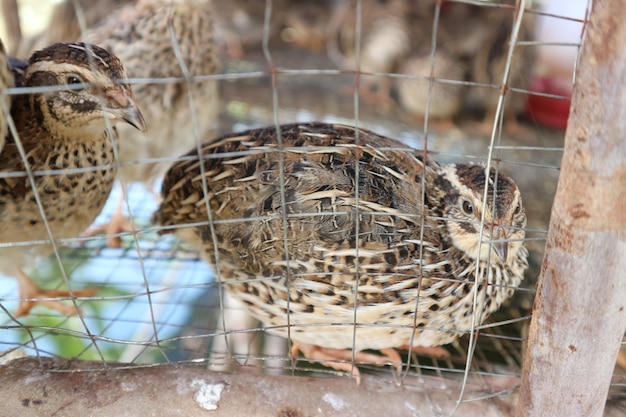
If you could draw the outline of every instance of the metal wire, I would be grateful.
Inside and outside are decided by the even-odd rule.
[[[112,201],[123,191],[125,209],[132,214],[137,233],[119,233],[127,245],[120,250],[104,248],[100,237],[56,240],[46,223],[50,241],[2,243],[0,248],[28,244],[53,244],[54,257],[47,267],[57,269],[70,293],[77,280],[96,281],[103,294],[71,302],[87,311],[77,319],[61,317],[38,311],[26,320],[15,320],[10,312],[18,298],[14,284],[0,294],[0,331],[7,336],[0,337],[0,349],[22,348],[30,354],[49,356],[59,354],[55,340],[77,340],[77,347],[71,354],[78,358],[97,358],[103,365],[118,360],[133,364],[119,369],[157,365],[164,362],[211,364],[211,360],[235,363],[268,372],[278,370],[296,374],[315,372],[333,374],[338,372],[296,360],[287,353],[251,352],[249,357],[235,352],[228,335],[260,337],[270,328],[260,326],[244,329],[229,330],[225,317],[234,312],[229,310],[220,290],[225,285],[218,269],[213,270],[173,238],[155,236],[159,228],[149,224],[150,213],[156,206],[149,192],[133,187],[112,193]],[[392,111],[380,116],[383,110],[362,101],[359,91],[362,75],[429,80],[427,110],[436,84],[461,84],[470,87],[492,87],[496,85],[435,78],[435,54],[439,45],[433,35],[430,56],[430,77],[409,76],[399,73],[364,72],[360,70],[362,1],[355,2],[356,24],[356,70],[329,69],[315,63],[295,61],[294,68],[279,63],[285,57],[271,39],[271,21],[276,12],[268,0],[265,9],[263,40],[250,70],[191,76],[186,68],[179,45],[171,31],[172,40],[184,77],[137,79],[130,80],[131,84],[185,82],[191,107],[194,83],[218,79],[229,91],[239,86],[239,91],[227,98],[243,105],[246,110],[243,115],[223,112],[232,121],[222,129],[227,132],[234,126],[276,125],[278,132],[279,156],[290,149],[281,145],[280,124],[300,117],[299,108],[289,102],[299,95],[320,100],[321,109],[305,108],[304,118],[342,121],[418,142],[430,158],[450,160],[479,160],[485,162],[489,171],[491,165],[525,171],[539,171],[553,187],[557,177],[561,147],[560,134],[541,132],[547,137],[558,138],[544,144],[510,143],[500,133],[505,95],[500,96],[490,140],[471,142],[472,138],[454,139],[429,131],[429,110],[421,127],[398,121]],[[409,351],[400,383],[419,379],[420,375],[440,375],[459,382],[457,408],[467,401],[479,401],[512,390],[509,385],[481,394],[466,387],[469,376],[519,379],[524,327],[528,322],[533,283],[525,283],[515,292],[519,306],[508,304],[489,321],[479,326],[477,317],[472,332],[450,346],[451,357],[445,360],[417,357]],[[347,79],[352,76],[354,92],[343,100],[334,90],[329,99],[353,105],[352,111],[326,113],[327,92],[308,83]],[[520,0],[505,73],[501,75],[502,88],[514,93],[530,91],[507,85],[517,31],[525,14],[525,0]],[[528,224],[526,245],[543,246],[546,231],[539,222]],[[48,175],[59,171],[31,171],[27,168],[26,172],[0,173],[0,179],[25,177],[33,185],[37,175]],[[194,122],[204,195],[210,195],[203,162],[201,150],[202,139]],[[381,376],[396,378],[390,371],[355,363],[353,350],[352,365]],[[124,164],[170,162],[182,159],[173,155],[169,157],[128,162]],[[263,94],[249,99],[241,86],[247,81]],[[215,339],[225,339],[226,351],[211,351]],[[461,1],[485,7],[511,7],[481,1]],[[286,200],[283,173],[281,168],[280,200],[284,207]],[[437,34],[441,5],[437,2],[433,33]],[[210,215],[206,221],[215,242],[215,221]],[[539,46],[538,40],[516,43],[525,48]],[[193,319],[199,310],[205,315],[205,323],[199,324]],[[566,98],[558,94],[531,92],[547,98]],[[78,20],[83,32],[87,29],[83,14],[79,11]],[[359,323],[351,327],[355,347],[357,328],[367,326]],[[299,83],[294,94],[282,94],[291,88],[290,82]],[[288,240],[284,238],[285,260],[290,260]],[[282,213],[282,227],[287,229],[289,214]],[[12,95],[26,92],[15,88],[2,93]],[[113,206],[110,201],[102,214],[110,216]],[[551,42],[553,46],[573,47],[568,43]],[[435,397],[429,397],[433,411],[437,409]],[[296,325],[287,317],[287,332]],[[264,110],[253,117],[254,105]],[[212,255],[219,261],[219,252],[216,246]],[[45,221],[44,209],[38,200],[39,209]],[[556,16],[532,10],[535,15]],[[211,213],[209,201],[205,198],[207,212]],[[353,323],[358,323],[356,306]],[[278,162],[282,168],[284,161],[281,155]]]

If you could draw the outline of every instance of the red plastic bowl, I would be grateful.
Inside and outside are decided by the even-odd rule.
[[[567,122],[571,103],[571,91],[560,86],[552,78],[535,78],[531,84],[531,91],[568,97],[565,99],[548,97],[531,94],[527,94],[526,109],[526,117],[540,124],[551,128],[564,130],[567,126]]]

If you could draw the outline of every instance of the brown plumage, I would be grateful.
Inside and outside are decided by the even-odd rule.
[[[261,46],[264,31],[266,2],[254,0],[231,0],[227,1],[215,1],[214,6],[215,12],[216,42],[219,49],[231,58],[241,59],[247,49],[256,48]],[[285,10],[288,4],[288,0],[272,0],[272,13],[269,23],[269,36],[272,41],[279,37]]]
[[[0,110],[0,153],[1,153],[5,143],[5,138],[8,133],[8,124],[6,111],[10,111],[11,96],[5,93],[5,89],[14,87],[14,80],[9,61],[9,59],[4,48],[2,41],[0,39],[0,98],[3,102],[3,106]]]
[[[248,307],[250,313],[263,322],[270,332],[287,337],[310,358],[350,360],[352,354],[345,349],[354,349],[356,359],[381,361],[381,357],[363,354],[364,349],[380,349],[387,355],[382,360],[397,362],[399,357],[392,348],[407,346],[437,346],[451,342],[471,328],[474,311],[477,326],[509,296],[520,283],[527,265],[527,251],[522,244],[526,219],[517,185],[507,176],[492,169],[487,179],[483,165],[468,164],[439,165],[432,161],[424,164],[421,152],[369,131],[341,125],[314,123],[285,125],[280,127],[280,139],[274,126],[225,136],[203,147],[203,170],[195,152],[171,167],[164,180],[161,206],[153,218],[159,224],[200,248],[204,259],[214,265],[225,288]],[[338,369],[351,370],[351,363],[325,363]],[[483,245],[479,245],[480,221],[484,214]],[[484,197],[486,181],[489,185],[486,203]],[[479,309],[474,308],[475,289]],[[209,192],[203,192],[203,177]]]
[[[127,69],[130,78],[155,79],[194,77],[217,74],[218,66],[213,37],[213,12],[210,0],[142,0],[137,3],[118,9],[101,25],[87,32],[87,39],[104,47],[120,57]],[[139,182],[152,186],[153,181],[161,177],[172,162],[165,158],[172,158],[186,151],[217,128],[218,94],[216,80],[198,80],[188,83],[183,80],[171,80],[163,83],[141,82],[133,86],[137,103],[142,109],[146,121],[150,129],[146,133],[120,126],[120,178],[127,183]],[[91,231],[103,230],[110,234],[122,231],[132,231],[132,227],[121,215],[121,203],[110,224]],[[112,237],[108,239],[109,246],[120,246],[119,238]]]
[[[117,141],[112,130],[107,127],[118,121],[124,121],[139,129],[146,128],[141,114],[135,105],[132,92],[128,84],[116,82],[127,77],[119,59],[98,46],[79,43],[60,43],[34,53],[29,60],[25,75],[25,87],[68,86],[63,90],[30,93],[14,96],[11,112],[19,137],[9,137],[0,157],[0,243],[17,244],[3,248],[0,260],[0,272],[20,279],[20,294],[23,299],[68,295],[68,292],[39,290],[22,269],[52,252],[51,244],[22,244],[33,241],[50,240],[36,199],[41,201],[46,220],[55,239],[76,237],[91,224],[101,210],[110,192],[116,171],[114,163],[114,151]],[[75,312],[74,308],[55,301],[39,301],[64,313]],[[15,315],[25,315],[36,302],[23,301]],[[25,162],[19,150],[18,143],[24,148],[29,171],[33,173],[34,186],[27,174]],[[73,295],[85,294],[74,290]],[[67,169],[79,171],[68,173]]]

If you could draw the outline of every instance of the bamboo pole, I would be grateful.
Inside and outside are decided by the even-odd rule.
[[[566,137],[561,173],[552,212],[545,254],[531,324],[516,415],[525,417],[546,416],[590,417],[602,415],[616,358],[626,326],[626,87],[626,11],[621,0],[594,0],[587,35],[582,48]]]

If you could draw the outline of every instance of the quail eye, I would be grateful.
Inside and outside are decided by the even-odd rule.
[[[474,214],[474,207],[472,203],[467,200],[463,200],[461,207],[463,212],[467,215],[470,216]]]
[[[522,208],[521,203],[522,202],[518,202],[515,209],[514,214],[515,215],[519,214],[520,213]]]
[[[78,76],[74,75],[70,75],[66,77],[66,84],[69,85],[83,84],[83,80]],[[77,91],[80,91],[82,89],[77,89]]]

